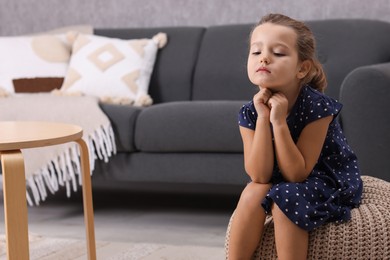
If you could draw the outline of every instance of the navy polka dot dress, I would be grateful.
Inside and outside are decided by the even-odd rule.
[[[310,175],[305,181],[298,183],[285,182],[275,159],[275,163],[271,181],[273,185],[262,204],[268,214],[274,201],[290,220],[305,230],[309,231],[327,222],[344,222],[350,219],[350,210],[360,204],[363,185],[361,180],[356,157],[346,141],[338,121],[334,119],[329,126],[327,134],[319,159]],[[308,86],[304,86],[299,95],[296,102],[287,118],[287,122],[292,138],[296,142],[305,126],[314,121],[330,115],[336,118],[342,107],[340,103]],[[257,113],[252,101],[242,107],[239,114],[239,125],[254,130],[256,125]]]

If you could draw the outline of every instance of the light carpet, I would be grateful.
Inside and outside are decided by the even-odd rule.
[[[99,240],[96,244],[97,254],[97,259],[106,260],[209,260],[216,260],[225,258],[223,247],[210,247],[202,246],[176,245],[141,243],[104,242]],[[86,245],[85,241],[73,239],[57,238],[45,237],[38,235],[30,235],[29,239],[30,255],[30,260],[82,260],[87,259]],[[0,259],[6,259],[5,235],[0,235]]]

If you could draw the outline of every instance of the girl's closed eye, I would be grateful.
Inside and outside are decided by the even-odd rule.
[[[282,57],[287,55],[286,54],[279,52],[274,52],[274,55],[278,57]]]
[[[260,55],[262,53],[259,51],[256,51],[252,52],[252,55]]]

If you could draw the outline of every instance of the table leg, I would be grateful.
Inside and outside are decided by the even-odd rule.
[[[6,232],[7,252],[7,259],[20,259],[22,260],[29,259],[28,223],[28,218],[26,194],[26,182],[24,170],[24,162],[22,154],[20,150],[1,152],[0,155],[2,164],[4,203],[5,227]]]
[[[81,157],[82,179],[83,200],[84,212],[84,220],[86,228],[87,245],[88,253],[88,260],[95,260],[96,258],[95,231],[94,233],[94,218],[92,198],[91,178],[90,171],[90,166],[88,148],[84,140],[80,139],[76,141],[79,144]]]

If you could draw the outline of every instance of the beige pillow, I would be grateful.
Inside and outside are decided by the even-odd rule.
[[[126,40],[93,35],[78,34],[75,39],[72,49],[72,54],[68,71],[62,87],[61,91],[69,94],[76,93],[80,93],[99,97],[102,102],[121,104],[128,104],[138,106],[145,106],[153,104],[148,92],[149,85],[158,49],[166,45],[167,37],[165,33],[159,33],[151,39],[136,39]],[[75,35],[69,35],[70,39]]]
[[[86,33],[92,33],[93,29],[90,25],[65,27],[42,33],[27,36],[5,37],[0,37],[0,87],[4,93],[25,92],[32,92],[49,91],[54,88],[59,88],[66,74],[70,58],[72,43],[68,41],[65,33],[71,30],[80,31]],[[15,84],[23,83],[23,92],[19,86],[15,92]],[[41,86],[37,85],[38,82],[44,85]]]

